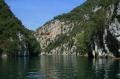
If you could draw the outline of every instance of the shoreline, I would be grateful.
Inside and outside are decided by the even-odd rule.
[[[80,57],[88,57],[87,55],[76,55],[76,54],[72,54],[70,55],[70,54],[66,54],[64,55],[64,54],[43,54],[38,56],[80,56]],[[93,58],[94,59],[94,58],[97,59],[97,58],[103,58],[103,59],[105,58],[105,59],[109,59],[110,58],[115,60],[120,60],[120,57],[115,57],[115,56],[107,56],[107,57],[106,56],[98,56]],[[92,58],[91,59],[92,59]]]

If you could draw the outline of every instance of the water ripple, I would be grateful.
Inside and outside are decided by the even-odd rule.
[[[26,79],[42,79],[44,76],[45,75],[39,72],[29,72],[26,77]]]

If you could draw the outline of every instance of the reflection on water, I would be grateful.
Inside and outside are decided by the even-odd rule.
[[[77,63],[76,58],[75,56],[55,56],[51,57],[47,56],[47,57],[42,56],[41,59],[41,68],[42,72],[46,74],[45,77],[45,79],[48,79],[46,78],[51,79],[72,79],[77,76],[75,75],[77,74],[73,74],[77,72],[75,68],[76,68]]]
[[[40,56],[42,57],[32,58],[16,58],[0,59],[0,79],[120,79],[120,60],[104,59],[91,60],[84,57],[74,56]]]

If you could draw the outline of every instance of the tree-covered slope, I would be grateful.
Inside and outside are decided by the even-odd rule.
[[[114,56],[119,57],[120,55],[120,1],[118,0],[87,0],[85,3],[80,6],[79,6],[70,12],[66,14],[63,14],[56,17],[52,20],[48,22],[40,28],[37,31],[37,38],[39,42],[40,40],[40,45],[42,49],[42,53],[45,54],[69,54],[88,55],[89,57],[98,56],[103,56],[105,57],[110,56]]]
[[[21,21],[17,19],[13,13],[11,11],[9,7],[4,1],[5,0],[0,0],[0,55],[18,55],[22,56],[29,55],[38,54],[40,49],[39,46],[39,45],[36,40],[34,36],[34,32],[31,31],[27,29],[22,25]]]

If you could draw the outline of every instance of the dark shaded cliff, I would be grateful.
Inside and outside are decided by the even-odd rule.
[[[39,49],[40,51],[39,45],[36,40],[34,36],[34,32],[31,31],[27,29],[22,25],[21,21],[16,18],[14,14],[13,14],[9,8],[9,6],[3,1],[5,0],[0,0],[0,55],[4,56],[13,55],[21,56],[36,55],[40,52]]]

